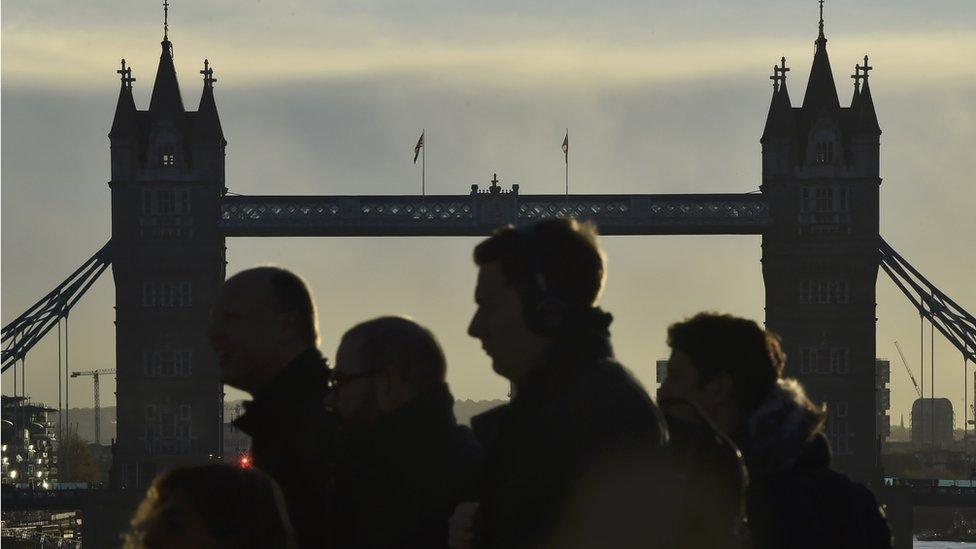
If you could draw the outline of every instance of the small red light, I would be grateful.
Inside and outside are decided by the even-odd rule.
[[[250,457],[247,455],[242,455],[239,459],[238,463],[241,468],[245,469],[250,468],[252,464],[251,463]]]

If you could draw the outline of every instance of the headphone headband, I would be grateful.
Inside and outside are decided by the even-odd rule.
[[[551,336],[561,331],[565,324],[569,308],[565,302],[550,294],[549,284],[544,272],[541,258],[542,250],[538,243],[535,227],[530,225],[516,228],[515,232],[524,258],[527,266],[532,295],[529,302],[525,303],[526,323],[532,330],[541,335]]]

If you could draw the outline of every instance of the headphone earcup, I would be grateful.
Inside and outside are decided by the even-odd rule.
[[[561,300],[550,298],[545,298],[537,303],[535,307],[528,307],[525,309],[527,314],[526,323],[535,333],[545,336],[553,336],[562,330],[566,322],[567,308]]]

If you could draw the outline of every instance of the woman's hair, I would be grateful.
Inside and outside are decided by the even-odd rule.
[[[256,469],[243,469],[222,464],[212,464],[203,466],[180,468],[158,475],[153,481],[130,523],[132,529],[124,536],[126,549],[151,549],[164,543],[182,529],[178,513],[191,513],[214,539],[219,549],[281,547],[290,549],[296,547],[292,528],[280,490],[271,478]],[[174,510],[173,502],[175,498],[184,508]]]

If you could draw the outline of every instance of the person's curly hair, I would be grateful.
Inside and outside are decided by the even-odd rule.
[[[271,478],[254,469],[242,469],[222,464],[212,464],[203,466],[174,469],[156,477],[130,522],[131,530],[124,535],[125,549],[151,549],[162,546],[183,528],[181,513],[191,513],[216,541],[218,549],[279,547],[291,549],[296,547],[293,531],[280,490]]]
[[[786,360],[778,335],[761,327],[754,321],[725,314],[702,312],[689,319],[672,324],[668,329],[667,342],[672,349],[680,351],[689,356],[699,373],[699,383],[702,387],[720,373],[729,373],[733,383],[733,398],[744,416],[750,415],[774,389],[785,368]]]

